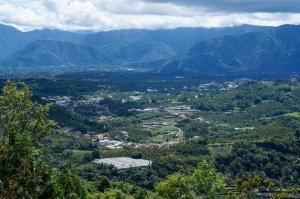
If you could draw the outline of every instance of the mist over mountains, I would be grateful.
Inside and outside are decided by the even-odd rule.
[[[27,32],[22,32],[10,26],[0,25],[0,69],[2,74],[16,74],[63,73],[93,69],[108,69],[128,68],[159,73],[195,73],[250,72],[265,72],[276,73],[287,72],[298,72],[300,57],[300,26],[288,25],[272,28],[274,27],[253,26],[247,25],[225,28],[183,28],[159,30],[144,30],[140,29],[118,30],[94,33],[85,32],[84,34],[57,30],[44,29]]]

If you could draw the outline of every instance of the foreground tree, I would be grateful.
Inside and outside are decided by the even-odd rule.
[[[214,165],[206,161],[202,161],[189,177],[192,183],[192,186],[197,195],[203,196],[203,198],[208,198],[210,199],[219,198],[222,193],[225,189],[226,184],[225,182],[225,178],[215,171]]]
[[[74,171],[68,169],[64,169],[62,172],[55,175],[55,182],[54,180],[55,186],[54,185],[55,190],[51,193],[49,195],[53,198],[58,198],[77,199],[83,199],[87,197],[87,191],[81,179],[76,175]]]
[[[121,190],[117,189],[110,189],[112,190],[108,190],[101,194],[100,198],[107,199],[133,199],[135,198],[122,192]]]
[[[189,182],[187,177],[182,175],[178,173],[174,173],[176,174],[171,175],[167,178],[168,179],[157,184],[156,188],[157,194],[158,192],[159,197],[163,198],[172,199],[184,198],[186,199],[191,198],[195,198],[195,193],[192,188],[190,183]]]
[[[160,198],[168,198],[172,199],[179,198],[190,198],[188,199],[196,198],[200,198],[215,199],[219,198],[222,193],[224,192],[226,184],[225,182],[225,178],[216,172],[212,164],[206,161],[202,161],[195,170],[191,173],[185,176],[181,174],[177,173],[169,176],[167,180],[161,182],[156,185],[156,190]]]
[[[32,94],[27,86],[22,83],[8,83],[3,90],[3,94],[0,98],[0,196],[4,198],[37,198],[42,197],[50,183],[51,169],[43,163],[33,145],[36,142],[43,137],[49,134],[55,126],[54,122],[47,119],[47,113],[50,105],[45,106],[36,104],[31,101]]]
[[[37,149],[33,146],[42,138],[50,134],[56,126],[56,122],[46,119],[50,105],[40,105],[31,101],[32,94],[28,86],[22,83],[7,83],[3,90],[3,94],[0,98],[0,198],[63,198],[79,198],[86,198],[87,194],[84,184],[78,176],[71,171],[67,169],[62,172],[53,172],[51,167],[47,166],[42,160]]]

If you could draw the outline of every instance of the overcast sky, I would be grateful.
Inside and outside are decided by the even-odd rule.
[[[283,24],[300,24],[300,0],[0,0],[0,23],[11,25],[25,31],[44,28],[53,28],[67,30],[93,30],[98,31],[105,30],[131,28],[145,28],[150,29],[184,27],[216,27],[233,26],[243,24],[264,25],[275,26]]]

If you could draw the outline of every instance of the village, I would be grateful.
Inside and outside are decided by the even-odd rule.
[[[176,88],[170,87],[172,88],[163,88],[162,91],[158,90],[159,89],[148,88],[144,91],[135,91],[119,94],[106,89],[102,92],[98,91],[93,95],[85,99],[74,99],[69,96],[54,96],[42,97],[42,100],[52,103],[56,106],[65,108],[76,113],[76,109],[86,107],[94,110],[93,115],[91,118],[97,122],[106,124],[111,122],[120,117],[110,111],[108,105],[103,103],[104,99],[117,100],[120,104],[133,103],[140,103],[149,104],[138,108],[132,107],[127,109],[129,114],[144,118],[148,115],[156,115],[156,117],[148,119],[144,119],[140,125],[140,128],[145,131],[150,132],[151,136],[148,140],[136,142],[131,140],[131,131],[119,125],[116,131],[117,136],[111,136],[111,132],[101,131],[82,131],[65,125],[64,130],[72,133],[80,137],[91,139],[101,147],[110,150],[121,149],[126,146],[130,146],[135,148],[146,147],[160,147],[173,144],[184,141],[184,133],[182,129],[176,126],[177,122],[182,120],[191,119],[201,123],[211,123],[202,116],[199,116],[199,111],[181,102],[179,102],[181,95],[177,96],[177,101],[168,99],[173,97],[169,91],[176,92]],[[201,95],[208,95],[212,92],[230,90],[237,87],[249,79],[240,79],[233,81],[220,83],[214,82],[203,83],[197,86],[183,86],[180,90],[184,92],[188,90],[192,92],[197,91],[193,98],[197,99]],[[153,104],[152,100],[148,101],[153,97],[155,98],[158,92],[162,92],[166,97],[163,101]],[[191,139],[199,139],[199,136],[195,136]],[[224,112],[224,114],[232,114],[228,112]]]

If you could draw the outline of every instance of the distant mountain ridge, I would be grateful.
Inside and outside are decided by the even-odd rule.
[[[293,73],[300,73],[300,26],[294,25],[284,25],[282,26],[259,32],[254,32],[237,35],[231,35],[211,40],[196,43],[194,46],[176,58],[165,60],[163,66],[159,68],[158,72],[163,73],[207,73],[238,72],[243,73],[247,72],[266,73],[284,73],[288,72]]]
[[[102,63],[103,65],[112,63],[111,58],[96,48],[72,43],[63,41],[57,41],[40,40],[32,42],[28,45],[22,50],[6,58],[6,64],[13,67],[14,65],[21,66],[50,66],[73,65],[78,65],[95,64]]]
[[[10,26],[0,25],[0,66],[4,72],[6,67],[17,67],[19,71],[24,67],[35,67],[36,71],[39,72],[39,66],[61,66],[69,65],[80,70],[82,66],[92,66],[96,67],[109,66],[115,67],[120,66],[136,67],[145,65],[173,57],[184,52],[196,42],[209,40],[222,37],[226,35],[236,35],[256,31],[264,31],[271,27],[265,27],[245,25],[237,27],[225,28],[213,28],[209,29],[203,28],[180,28],[168,30],[117,30],[94,33],[90,33],[86,31],[82,34],[58,30],[52,30],[46,29],[27,32],[22,32]],[[68,72],[68,68],[62,70]]]
[[[44,73],[52,72],[53,66],[63,73],[73,71],[80,71],[92,68],[102,69],[124,67],[140,69],[166,74],[196,74],[219,73],[283,73],[287,72],[294,73],[300,73],[300,26],[294,25],[285,25],[273,28],[269,27],[250,26],[246,25],[229,28],[214,28],[210,29],[200,28],[180,28],[169,30],[118,30],[94,33],[79,34],[65,31],[44,29],[27,32],[22,32],[10,26],[0,25],[0,73],[8,71],[15,73],[23,72],[29,69],[30,73],[39,73],[42,67]]]
[[[58,30],[51,30],[47,29],[30,31],[31,32],[22,32],[10,26],[2,25],[0,23],[0,60],[2,60],[16,52],[22,50],[24,47],[32,42],[39,40],[46,40],[65,41],[75,43],[80,45],[81,41],[84,37],[81,35],[70,32]]]

